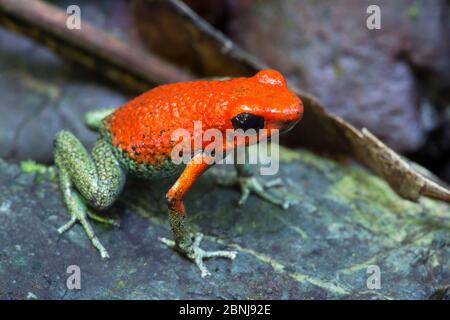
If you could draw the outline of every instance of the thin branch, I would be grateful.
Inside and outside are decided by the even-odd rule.
[[[85,21],[81,21],[81,29],[75,29],[71,30],[66,26],[67,16],[66,12],[50,4],[37,0],[18,1],[14,0],[0,0],[0,24],[6,28],[26,35],[52,49],[66,59],[89,70],[97,73],[122,87],[139,92],[143,91],[156,84],[188,80],[193,78],[193,76],[157,56],[138,48],[133,48],[110,34],[97,28]]]

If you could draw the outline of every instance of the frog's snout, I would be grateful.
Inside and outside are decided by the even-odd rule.
[[[276,127],[278,127],[280,131],[280,133],[284,133],[290,130],[302,119],[303,113],[303,105],[301,100],[299,99],[297,103],[284,111],[281,117],[278,119]]]

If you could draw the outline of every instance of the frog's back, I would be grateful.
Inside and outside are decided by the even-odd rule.
[[[201,121],[202,131],[212,128],[222,130],[231,126],[231,120],[228,111],[234,104],[247,104],[257,100],[273,107],[279,104],[283,107],[297,102],[298,98],[286,88],[284,79],[280,74],[273,78],[274,72],[269,70],[248,78],[235,78],[227,80],[199,81],[183,82],[159,86],[139,96],[123,105],[104,120],[104,128],[119,156],[131,172],[140,171],[142,167],[149,167],[168,175],[174,170],[171,160],[171,153],[175,143],[172,139],[172,134],[178,129],[187,130],[194,138],[194,125],[196,121]]]
[[[226,86],[221,86],[219,81],[193,81],[159,86],[124,104],[104,120],[104,131],[110,140],[117,153],[119,161],[131,172],[147,178],[158,178],[173,175],[181,169],[169,160],[174,143],[171,138],[174,131],[180,128],[193,131],[194,121],[202,121],[203,125],[217,126],[224,121],[223,113],[229,101],[226,97]]]

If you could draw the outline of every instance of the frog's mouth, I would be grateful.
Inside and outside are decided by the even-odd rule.
[[[288,132],[294,128],[299,121],[300,120],[296,120],[294,121],[290,121],[286,124],[286,128],[285,126],[281,131],[280,129],[280,134],[284,134],[284,133]]]
[[[283,134],[288,132],[293,129],[300,120],[301,119],[294,119],[296,120],[292,120],[280,121],[278,126],[276,127],[280,128],[279,130],[279,134]]]

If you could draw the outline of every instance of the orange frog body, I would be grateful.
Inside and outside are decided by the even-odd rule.
[[[202,259],[210,257],[234,257],[236,253],[227,251],[205,252],[199,246],[201,235],[192,235],[187,231],[182,197],[200,175],[211,166],[203,152],[208,141],[194,144],[194,138],[204,134],[209,128],[224,133],[229,130],[267,129],[264,138],[269,138],[274,130],[286,131],[294,126],[301,118],[303,111],[301,100],[288,88],[282,74],[270,69],[258,72],[255,76],[247,78],[235,78],[227,80],[195,81],[170,84],[159,86],[137,97],[115,110],[101,110],[88,113],[86,119],[87,125],[99,131],[100,136],[90,155],[71,132],[61,131],[55,139],[55,162],[59,170],[60,182],[65,201],[72,218],[67,224],[60,228],[60,232],[67,230],[77,221],[81,222],[90,238],[103,257],[108,257],[108,253],[93,233],[88,221],[89,211],[83,207],[81,196],[89,205],[97,209],[108,208],[120,194],[127,173],[151,179],[171,176],[183,170],[177,181],[168,192],[169,219],[174,235],[174,241],[163,239],[161,240],[196,263],[205,277],[208,273]],[[286,202],[269,195],[257,179],[253,177],[247,165],[236,164],[238,176],[235,181],[243,190],[242,204],[251,191],[264,199],[285,208]],[[172,152],[179,141],[174,136],[174,132],[180,128],[189,133],[192,159],[185,165],[175,164],[172,160]],[[257,143],[264,136],[256,134],[245,143]],[[237,144],[223,143],[223,153]],[[200,133],[195,130],[195,122],[200,123]]]
[[[266,70],[250,78],[237,78],[220,81],[197,81],[177,83],[160,86],[141,95],[125,104],[105,119],[104,123],[111,140],[113,146],[121,151],[123,164],[128,168],[128,163],[123,156],[128,157],[134,162],[132,168],[142,165],[169,166],[172,149],[175,143],[172,138],[173,131],[180,128],[188,130],[194,138],[194,121],[201,121],[203,131],[213,128],[223,132],[227,129],[233,129],[232,118],[241,113],[249,112],[253,115],[265,118],[265,128],[284,128],[292,125],[299,120],[302,112],[300,99],[293,93],[287,89],[285,80],[279,73],[273,70]],[[138,174],[146,171],[138,169]]]

